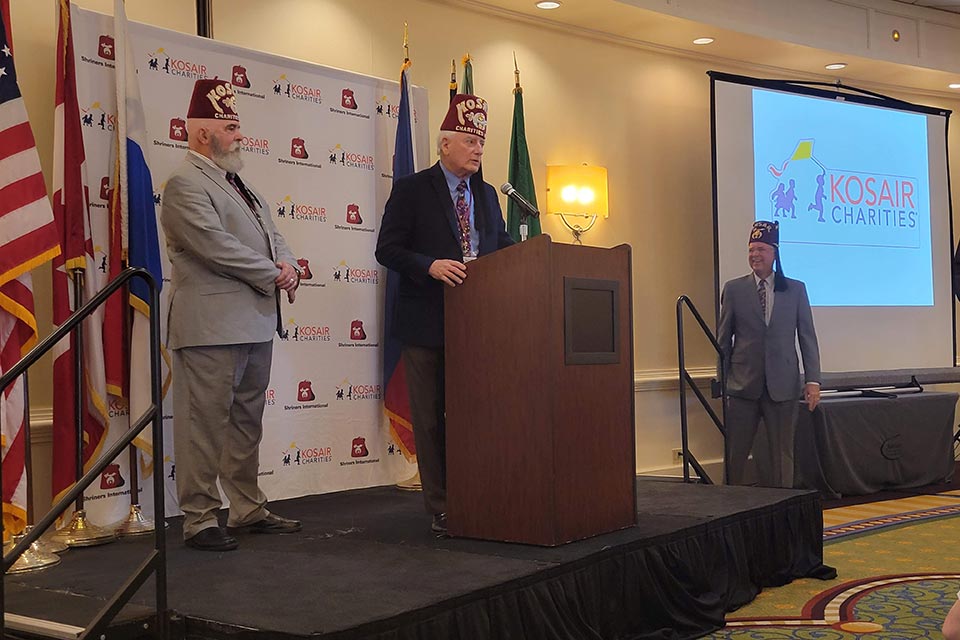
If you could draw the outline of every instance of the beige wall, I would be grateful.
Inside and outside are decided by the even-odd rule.
[[[436,130],[446,108],[450,60],[469,52],[474,58],[476,91],[490,102],[490,125],[484,162],[487,179],[496,185],[505,180],[512,109],[513,52],[519,61],[524,89],[528,141],[540,202],[545,202],[544,179],[546,164],[595,163],[609,168],[610,215],[585,236],[588,243],[603,247],[628,242],[633,248],[634,280],[635,358],[638,380],[637,409],[638,469],[670,466],[670,450],[679,446],[679,421],[675,385],[669,383],[676,370],[675,301],[680,292],[691,296],[709,320],[714,305],[708,68],[749,75],[770,75],[756,68],[630,47],[555,28],[544,28],[485,12],[474,3],[415,0],[213,0],[214,34],[221,41],[381,77],[398,77],[404,20],[409,23],[413,83],[426,87],[430,95],[430,128]],[[54,63],[56,27],[52,1],[12,0],[14,34],[20,80],[48,178],[51,164]],[[127,0],[128,18],[189,33],[196,31],[193,0]],[[698,409],[693,409],[695,451],[706,460],[720,455],[720,442]],[[32,395],[39,412],[51,404],[50,366],[32,375]],[[44,331],[49,331],[49,270],[37,271],[36,288]],[[688,364],[706,368],[714,362],[705,340],[691,340]],[[960,102],[949,96],[924,97],[902,93],[895,97],[957,110]],[[571,236],[557,221],[545,217],[542,227],[557,241],[569,242]],[[950,132],[951,166],[960,166],[960,140],[955,126]],[[77,4],[110,13],[113,0],[80,0]],[[954,180],[954,202],[960,196]]]

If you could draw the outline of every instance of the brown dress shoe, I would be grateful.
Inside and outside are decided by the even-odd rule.
[[[239,532],[243,532],[269,534],[278,534],[293,533],[301,531],[302,525],[300,521],[291,519],[284,518],[275,514],[271,513],[263,519],[253,523],[234,528]]]
[[[218,526],[205,528],[193,536],[185,540],[185,544],[192,548],[205,551],[216,551],[218,552],[236,550],[239,545],[237,540],[228,534]]]

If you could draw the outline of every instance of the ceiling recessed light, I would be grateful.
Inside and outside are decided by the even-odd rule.
[[[562,4],[560,2],[553,0],[542,0],[536,3],[537,8],[548,10],[553,9],[559,8]]]
[[[693,40],[693,44],[698,45],[705,45],[710,44],[714,42],[714,38],[710,37],[701,37]]]
[[[847,65],[847,63],[833,63],[825,65],[825,69],[830,70],[837,70],[844,69]]]
[[[960,89],[960,83],[952,83],[948,85],[948,88],[953,89]]]

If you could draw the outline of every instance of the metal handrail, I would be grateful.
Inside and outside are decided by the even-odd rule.
[[[686,388],[688,384],[725,439],[726,402],[725,395],[726,381],[722,350],[719,343],[690,298],[686,295],[681,295],[677,300],[676,307],[678,350],[679,393],[681,424],[681,451],[684,482],[690,482],[690,467],[693,467],[701,483],[714,484],[703,467],[690,450],[689,445],[687,409],[686,402]],[[724,418],[718,416],[687,370],[685,364],[684,330],[683,311],[684,306],[688,308],[718,355],[719,369],[719,385],[714,387],[713,396],[722,398],[721,411]]]
[[[45,531],[134,439],[151,421],[154,452],[163,452],[160,360],[159,290],[156,281],[150,272],[141,268],[127,268],[73,314],[49,336],[39,343],[12,368],[0,377],[0,393],[104,303],[110,296],[134,277],[146,281],[150,294],[150,338],[151,404],[122,438],[118,440],[36,524],[10,552],[3,556],[2,571],[4,576],[25,550],[42,536]],[[156,579],[157,634],[161,638],[168,638],[166,560],[164,493],[162,474],[155,469],[153,478],[155,538],[154,550],[98,613],[78,638],[101,637],[111,621],[153,572]],[[0,638],[5,637],[5,587],[0,581]],[[2,478],[2,463],[0,463],[0,478]],[[81,358],[82,354],[76,352],[75,357]]]

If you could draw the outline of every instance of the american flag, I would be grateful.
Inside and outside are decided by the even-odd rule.
[[[9,15],[7,3],[0,4],[0,166],[0,373],[7,371],[36,343],[37,331],[30,271],[59,254],[60,250],[52,210],[48,199],[33,135],[17,82],[11,42],[8,36]],[[4,470],[2,492],[4,533],[18,533],[26,523],[27,480],[25,471],[25,388],[21,378],[0,395],[0,429]]]

